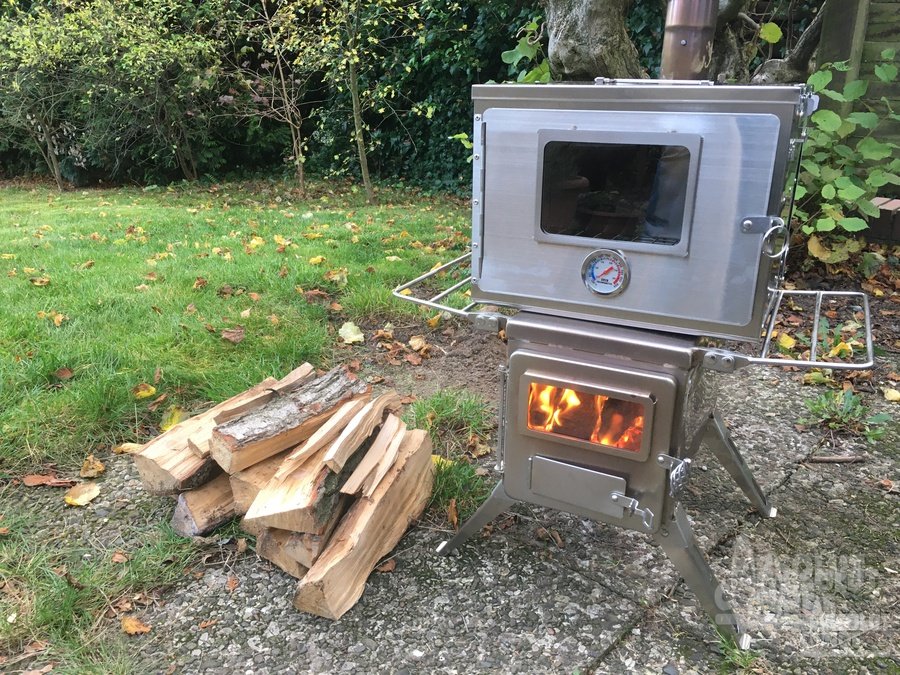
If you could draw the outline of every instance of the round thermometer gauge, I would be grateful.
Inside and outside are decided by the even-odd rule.
[[[587,288],[595,294],[606,296],[613,296],[622,292],[628,284],[630,274],[628,264],[622,252],[610,249],[599,249],[589,254],[582,265],[582,277]]]

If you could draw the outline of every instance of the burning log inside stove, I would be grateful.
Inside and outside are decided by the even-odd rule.
[[[527,426],[530,430],[547,432],[614,448],[638,452],[642,447],[644,416],[644,405],[637,403],[599,394],[594,394],[532,381],[529,386]]]

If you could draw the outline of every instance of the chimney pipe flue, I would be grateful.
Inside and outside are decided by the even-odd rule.
[[[660,75],[662,79],[700,80],[709,78],[708,70],[711,62],[713,42],[716,26],[718,7],[718,0],[669,0],[667,12]]]

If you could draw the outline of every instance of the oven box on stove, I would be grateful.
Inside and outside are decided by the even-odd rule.
[[[511,306],[549,314],[687,334],[758,340],[783,263],[784,246],[773,240],[786,235],[783,220],[788,220],[808,92],[802,86],[750,87],[630,82],[624,83],[521,85],[480,85],[474,87],[472,299],[477,302]]]

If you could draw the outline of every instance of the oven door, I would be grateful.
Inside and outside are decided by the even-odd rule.
[[[781,122],[775,114],[487,108],[476,131],[483,146],[476,169],[479,212],[474,219],[476,250],[472,298],[487,303],[506,304],[575,317],[648,328],[676,329],[686,333],[757,339],[766,300],[770,260],[763,255],[765,228],[742,231],[742,220],[768,214]]]

